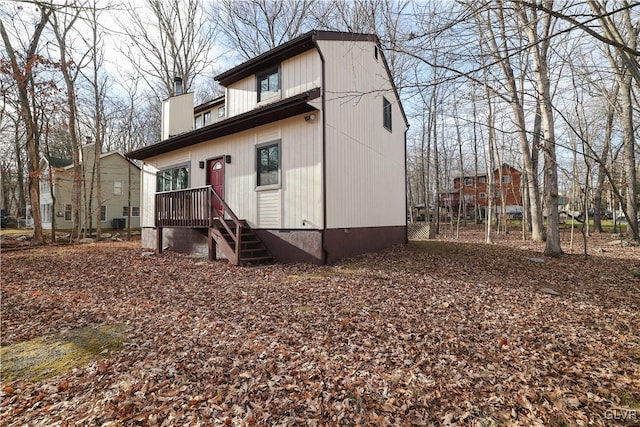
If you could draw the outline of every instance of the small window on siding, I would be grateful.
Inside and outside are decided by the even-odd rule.
[[[280,154],[280,142],[279,142],[265,144],[257,147],[256,156],[257,154],[257,187],[266,186],[279,184]]]
[[[133,206],[131,209],[131,216],[134,217],[138,217],[139,215],[139,207],[137,207]],[[128,216],[129,212],[128,206],[123,206],[122,216]]]
[[[226,107],[222,106],[218,108],[218,118],[223,118],[225,115],[225,108]]]
[[[101,205],[100,208],[100,221],[102,222],[106,222],[107,214],[107,208],[105,205]]]
[[[64,221],[71,221],[72,219],[72,205],[70,204],[66,204],[65,207],[64,217]]]
[[[42,222],[49,223],[51,222],[51,204],[42,204],[41,207]]]
[[[383,125],[387,130],[392,131],[392,106],[390,102],[384,97],[383,98]]]
[[[182,166],[178,166],[157,172],[157,183],[156,190],[157,192],[181,190],[189,187],[189,166],[184,165]]]
[[[195,129],[198,129],[202,127],[203,125],[203,119],[202,115],[199,115],[195,117],[195,120],[194,125]]]
[[[210,112],[205,112],[203,115],[203,126],[207,126],[207,125],[211,124],[211,112],[209,111]]]
[[[122,195],[123,193],[123,182],[121,181],[114,181],[114,189],[113,194],[116,195]]]
[[[277,68],[261,74],[257,75],[257,101],[260,102],[273,97],[279,94],[279,72]]]

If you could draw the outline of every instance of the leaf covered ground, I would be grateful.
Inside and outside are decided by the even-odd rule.
[[[2,347],[79,328],[126,323],[127,339],[122,349],[47,380],[3,380],[0,395],[0,423],[4,425],[464,425],[634,425],[640,422],[640,248],[594,247],[588,261],[577,254],[541,261],[541,245],[514,239],[490,246],[475,242],[472,234],[469,243],[435,241],[420,242],[346,260],[334,266],[276,265],[240,268],[170,252],[155,256],[143,256],[138,242],[56,247],[2,253]]]

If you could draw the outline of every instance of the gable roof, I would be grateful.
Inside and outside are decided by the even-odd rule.
[[[311,90],[262,107],[212,124],[198,129],[180,134],[154,144],[129,152],[126,157],[140,160],[210,140],[246,130],[269,123],[312,111],[318,109],[307,102],[320,97],[320,89],[316,88]]]
[[[315,88],[309,91],[200,128],[177,135],[156,143],[127,153],[128,158],[140,160],[231,134],[314,110],[318,109],[306,103],[321,96],[320,88]],[[381,42],[376,34],[370,34],[313,30],[293,39],[216,76],[215,80],[223,86],[227,86],[244,78],[255,74],[292,57],[317,47],[316,42],[320,40],[351,41],[365,41],[374,43],[379,46]],[[381,49],[381,57],[405,124],[408,128],[409,123],[384,54]],[[224,102],[223,96],[195,107],[194,113],[202,112],[209,106]]]
[[[194,107],[194,114],[197,114],[208,109],[213,107],[217,105],[221,105],[225,103],[225,95],[223,95],[203,103]]]
[[[487,171],[483,169],[484,170],[479,170],[478,169],[477,174],[473,172],[469,172],[464,174],[463,178],[473,178],[477,176],[478,177],[486,177],[487,175]],[[494,168],[494,174],[496,174],[501,167],[504,168],[508,168],[513,171],[517,173],[521,173],[521,171],[514,167],[506,163],[502,163],[502,165]],[[460,176],[458,172],[456,172],[457,174],[453,179],[454,181],[460,179]]]
[[[313,30],[297,37],[262,54],[256,57],[250,59],[213,78],[223,86],[227,86],[276,64],[311,49],[315,48],[315,40],[369,41],[379,44],[379,38],[374,34],[368,34]]]
[[[62,167],[66,167],[72,164],[74,162],[70,159],[61,158],[50,156],[45,156],[45,158],[51,167],[62,168]]]

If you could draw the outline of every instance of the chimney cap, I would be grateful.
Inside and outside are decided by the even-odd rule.
[[[174,91],[175,95],[182,95],[183,93],[183,80],[181,77],[177,76],[175,76],[174,79]]]

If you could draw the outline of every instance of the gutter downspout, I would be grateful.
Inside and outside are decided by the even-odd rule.
[[[408,183],[407,166],[407,135],[409,128],[407,125],[404,134],[404,162],[405,176],[404,183],[405,189],[404,187],[405,201],[405,236],[404,243],[407,244],[409,240],[408,237],[409,205],[407,190]],[[428,207],[426,207],[427,212],[428,214]]]
[[[328,258],[328,252],[325,246],[325,235],[327,227],[327,202],[326,157],[326,107],[325,84],[326,80],[325,63],[325,59],[318,43],[316,33],[312,37],[312,41],[318,53],[321,60],[321,82],[322,112],[322,205],[322,218],[323,228],[321,232],[322,264],[326,266]]]

